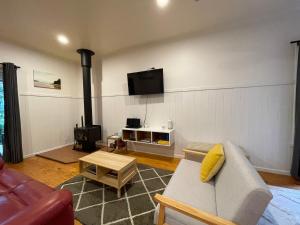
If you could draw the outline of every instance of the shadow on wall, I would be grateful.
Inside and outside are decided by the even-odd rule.
[[[138,105],[147,104],[154,104],[163,103],[165,102],[164,95],[165,94],[154,94],[150,95],[142,95],[130,96],[127,98],[125,98],[125,104],[128,105]]]
[[[96,61],[96,59],[93,63],[92,72],[92,82],[94,90],[93,91],[94,106],[93,110],[94,124],[98,125],[102,125],[103,124],[102,109],[103,104],[102,106],[101,90],[102,74],[102,61],[100,60]]]

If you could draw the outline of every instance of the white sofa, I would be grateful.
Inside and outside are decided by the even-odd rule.
[[[255,225],[263,213],[269,202],[272,198],[272,195],[268,188],[255,169],[244,155],[239,147],[230,142],[226,142],[224,145],[225,158],[226,158],[224,165],[215,178],[210,183],[204,183],[200,181],[200,173],[201,163],[184,159],[181,161],[163,194],[167,198],[191,207],[192,211],[199,210],[200,217],[207,214],[208,218],[212,218],[211,224],[231,224],[250,225]],[[169,225],[197,225],[208,223],[207,219],[201,219],[194,215],[190,216],[189,213],[182,214],[182,208],[178,209],[178,205],[171,203],[163,202],[158,194],[156,198],[161,204],[165,210],[159,211],[160,204],[157,205],[154,221],[156,225],[158,222],[159,212],[165,215],[160,215],[160,219]],[[218,219],[224,219],[224,223],[218,222]]]

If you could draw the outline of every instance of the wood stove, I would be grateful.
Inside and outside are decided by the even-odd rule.
[[[83,74],[83,83],[84,105],[84,111],[85,124],[84,126],[82,117],[82,127],[78,127],[77,124],[74,130],[74,136],[75,142],[74,149],[79,150],[90,152],[96,150],[96,141],[101,140],[101,125],[93,125],[92,110],[91,87],[91,76],[90,72],[91,68],[91,57],[95,54],[93,51],[86,49],[78,49],[77,51],[81,56],[81,63]]]

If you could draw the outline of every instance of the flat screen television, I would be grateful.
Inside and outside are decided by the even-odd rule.
[[[152,70],[130,73],[127,74],[128,80],[128,85],[129,95],[142,95],[155,94],[164,93],[163,71],[163,69],[152,69]]]

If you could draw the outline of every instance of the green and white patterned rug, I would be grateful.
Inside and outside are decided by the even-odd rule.
[[[58,186],[58,189],[69,189],[73,194],[73,203],[75,214],[75,218],[85,225],[153,225],[153,220],[156,204],[153,199],[154,195],[157,193],[162,194],[166,186],[173,175],[173,171],[164,170],[150,167],[142,164],[138,164],[138,174],[133,178],[133,182],[126,185],[122,190],[122,197],[117,199],[117,190],[106,185],[89,180],[84,181],[83,176],[77,176],[69,180]]]

